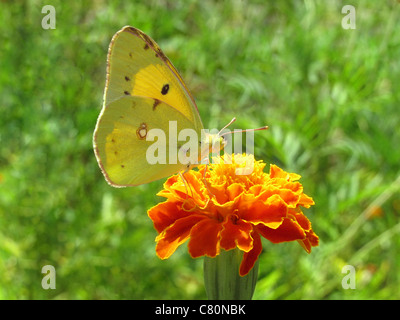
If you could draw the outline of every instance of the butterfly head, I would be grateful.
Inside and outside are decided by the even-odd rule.
[[[217,153],[222,150],[223,150],[227,143],[226,139],[223,137],[218,133],[219,134],[207,134],[205,135],[205,139],[201,141],[201,155],[208,155],[211,153]]]

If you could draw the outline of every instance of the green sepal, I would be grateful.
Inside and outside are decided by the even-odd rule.
[[[204,259],[204,279],[207,296],[209,300],[251,300],[254,292],[258,276],[258,260],[248,274],[243,277],[239,275],[239,269],[243,256],[243,251],[236,248],[228,251],[222,250],[219,255],[214,258],[206,257]]]

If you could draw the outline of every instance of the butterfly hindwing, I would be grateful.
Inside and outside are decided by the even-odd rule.
[[[165,103],[146,97],[127,96],[114,101],[104,108],[97,124],[94,137],[95,153],[107,181],[114,186],[132,186],[147,183],[176,173],[187,168],[184,164],[180,163],[178,157],[179,150],[184,142],[177,141],[176,137],[172,137],[176,144],[170,144],[170,133],[177,133],[190,126],[190,122],[179,112]],[[157,137],[147,140],[150,129],[157,129],[162,130],[155,132]],[[176,128],[170,131],[170,120],[172,125],[176,124]],[[147,114],[150,109],[152,114]],[[160,163],[154,163],[157,159]]]

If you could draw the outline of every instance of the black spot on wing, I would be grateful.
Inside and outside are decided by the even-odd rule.
[[[166,95],[169,91],[169,84],[165,84],[162,88],[161,93],[162,95]]]
[[[155,57],[157,58],[161,57],[160,58],[165,61],[169,61],[165,55],[155,41],[151,39],[148,35],[139,30],[132,27],[129,27],[124,30],[126,30],[142,39],[145,43],[144,47],[143,47],[146,51],[150,46],[155,52]],[[131,58],[132,58],[132,54],[129,54]]]
[[[140,32],[140,35],[143,40],[148,44],[148,43],[152,44],[153,42],[151,38],[149,36],[142,32]]]
[[[154,99],[153,108],[152,107],[153,111],[154,111],[158,105],[159,105],[161,101],[157,99]]]

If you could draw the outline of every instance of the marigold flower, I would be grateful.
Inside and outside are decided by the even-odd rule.
[[[252,155],[236,154],[231,156],[226,155],[218,158],[216,163],[199,167],[199,171],[190,170],[184,174],[186,185],[177,174],[167,180],[162,191],[157,194],[168,199],[164,202],[159,203],[147,212],[152,220],[155,228],[159,234],[156,238],[156,253],[162,260],[170,257],[180,245],[189,239],[188,250],[193,258],[203,256],[216,257],[222,248],[227,251],[235,248],[244,251],[239,273],[242,277],[252,269],[262,250],[261,236],[274,243],[278,243],[297,240],[309,254],[312,247],[318,245],[318,237],[313,231],[310,222],[302,212],[301,207],[308,208],[315,203],[312,198],[303,193],[303,186],[297,181],[301,177],[294,173],[287,173],[275,165],[271,165],[269,174],[262,172],[266,164],[261,161],[255,161]],[[247,175],[236,175],[236,169],[254,161],[253,173]],[[231,164],[223,163],[228,159]]]

